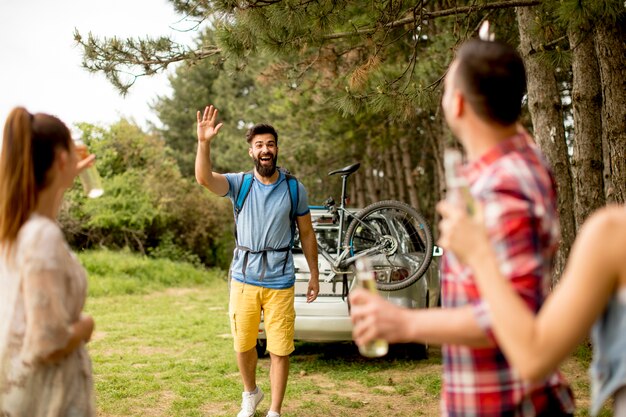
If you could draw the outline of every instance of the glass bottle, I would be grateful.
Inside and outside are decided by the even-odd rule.
[[[373,293],[377,293],[375,274],[370,261],[367,257],[361,257],[355,262],[356,270],[356,284],[357,286]],[[383,339],[376,339],[367,344],[358,346],[361,355],[372,358],[382,357],[388,353],[388,342]]]
[[[465,177],[461,174],[462,160],[462,155],[458,150],[449,148],[444,150],[444,163],[446,183],[446,199],[456,206],[465,207],[470,217],[475,213],[474,199],[470,192],[469,186]]]

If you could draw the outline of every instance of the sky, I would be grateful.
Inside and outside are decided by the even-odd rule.
[[[147,127],[149,122],[158,124],[158,120],[150,107],[156,96],[171,94],[166,73],[151,77],[139,77],[126,97],[122,97],[101,73],[92,74],[81,67],[82,49],[74,44],[73,33],[76,27],[85,38],[89,31],[99,36],[117,37],[172,35],[178,42],[192,44],[193,32],[180,32],[193,26],[192,22],[184,21],[165,0],[0,0],[0,118],[3,127],[10,110],[16,106],[25,106],[31,113],[42,112],[56,115],[70,127],[78,121],[106,125],[125,117],[133,120],[143,127]],[[170,65],[168,73],[175,69]]]

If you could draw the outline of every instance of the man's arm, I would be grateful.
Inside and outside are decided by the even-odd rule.
[[[414,310],[396,306],[376,295],[362,289],[356,289],[350,295],[352,321],[354,325],[353,336],[356,343],[360,345],[365,344],[379,337],[393,343],[406,343],[411,342],[437,344],[453,344],[477,347],[492,346],[491,342],[477,323],[473,307],[469,306],[449,309],[434,308]]]
[[[626,213],[623,208],[608,207],[597,212],[583,225],[572,248],[564,273],[556,289],[548,298],[537,315],[528,306],[501,273],[497,260],[485,233],[480,209],[476,218],[468,218],[465,212],[445,203],[439,203],[438,210],[442,215],[441,244],[462,258],[473,268],[482,295],[489,304],[493,318],[494,333],[508,360],[526,380],[537,381],[547,376],[563,361],[588,333],[593,323],[602,312],[619,284],[620,265],[626,273],[623,250],[626,246]]]
[[[228,192],[229,186],[228,182],[225,176],[221,174],[213,172],[210,155],[210,147],[212,139],[217,135],[223,123],[215,124],[217,116],[218,110],[211,105],[206,107],[202,115],[200,111],[197,112],[197,127],[198,145],[195,166],[195,174],[197,182],[212,192],[220,196],[224,196]]]
[[[307,302],[311,302],[315,300],[319,292],[319,281],[318,258],[318,253],[316,237],[312,224],[310,212],[305,215],[296,217],[302,247],[310,272],[310,278],[307,293]]]

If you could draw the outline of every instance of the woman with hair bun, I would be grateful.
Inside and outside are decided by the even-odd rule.
[[[91,363],[85,347],[93,332],[94,322],[91,317],[82,313],[86,297],[87,284],[85,271],[70,250],[56,219],[64,192],[71,186],[77,174],[93,163],[94,155],[79,162],[69,129],[56,117],[41,113],[32,115],[23,108],[14,108],[6,120],[0,160],[0,415],[15,417],[86,417],[95,415]]]

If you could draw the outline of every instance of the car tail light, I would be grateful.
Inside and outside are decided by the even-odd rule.
[[[404,268],[398,268],[393,270],[387,269],[381,269],[374,271],[374,275],[376,280],[380,282],[397,282],[405,280],[409,275],[409,271]]]
[[[400,281],[404,280],[409,277],[409,272],[408,270],[403,268],[398,268],[400,269],[396,269],[391,272],[391,281]]]

